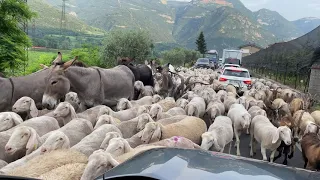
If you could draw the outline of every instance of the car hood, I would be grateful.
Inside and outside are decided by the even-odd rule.
[[[141,175],[151,177],[162,180],[185,180],[189,179],[206,180],[218,179],[225,180],[276,180],[315,180],[320,178],[320,173],[301,169],[288,167],[283,165],[270,163],[258,160],[250,159],[221,153],[187,149],[168,148],[160,149],[153,149],[140,154],[112,169],[104,174],[104,178],[127,176],[128,174],[133,175]],[[97,179],[103,179],[101,176]]]

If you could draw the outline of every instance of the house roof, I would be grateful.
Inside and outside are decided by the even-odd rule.
[[[247,43],[249,44],[245,44],[238,47],[240,49],[244,47],[249,47],[247,46],[255,47],[259,49],[264,49],[262,47],[254,43]]]

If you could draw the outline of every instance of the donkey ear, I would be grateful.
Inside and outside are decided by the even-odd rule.
[[[71,66],[77,61],[78,57],[79,56],[75,56],[73,60],[70,60],[70,62],[65,63],[62,65],[62,69],[65,70]]]
[[[31,153],[38,148],[39,144],[39,138],[37,133],[34,129],[30,128],[29,127],[30,132],[30,136],[26,146],[27,152],[26,150],[26,155],[30,154]]]

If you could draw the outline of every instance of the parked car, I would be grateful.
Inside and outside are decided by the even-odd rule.
[[[194,66],[196,67],[194,68],[211,68],[210,65],[209,59],[207,58],[199,58],[196,62]]]
[[[225,67],[219,78],[219,80],[223,85],[225,87],[230,84],[235,86],[238,90],[240,93],[251,88],[251,82],[252,82],[250,73],[249,72],[247,69],[238,67]]]

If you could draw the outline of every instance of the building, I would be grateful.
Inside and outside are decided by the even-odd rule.
[[[259,51],[262,49],[263,49],[263,48],[255,44],[251,43],[243,45],[242,45],[238,47],[239,49],[243,51],[243,57],[250,55]]]

